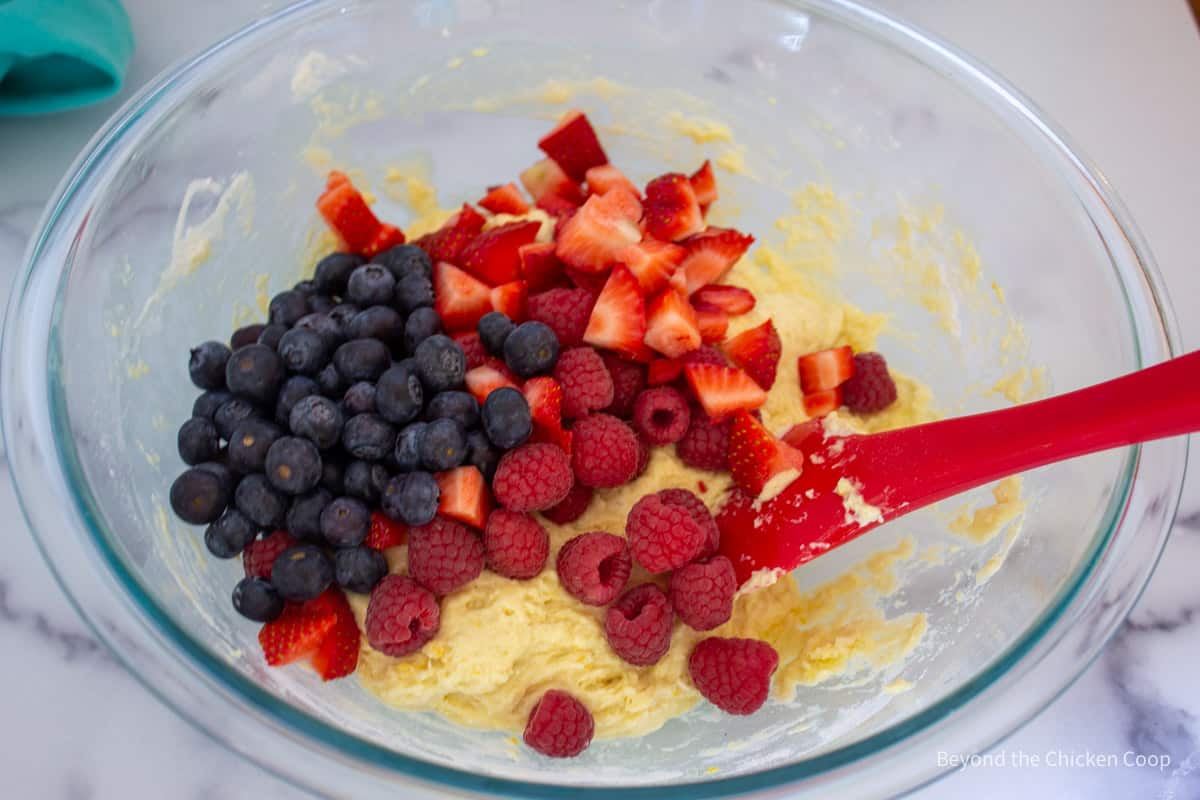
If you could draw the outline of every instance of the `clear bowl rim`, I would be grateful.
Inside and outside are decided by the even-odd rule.
[[[47,369],[48,414],[58,461],[70,483],[72,508],[110,571],[133,601],[141,623],[174,646],[168,653],[194,672],[198,664],[238,713],[247,710],[236,701],[249,702],[252,710],[305,737],[304,743],[335,747],[336,753],[424,781],[470,791],[508,796],[563,797],[568,792],[590,798],[622,797],[631,787],[610,788],[521,781],[474,774],[392,751],[335,728],[281,700],[229,668],[164,614],[110,545],[76,457],[61,383],[55,383],[53,370]],[[1153,258],[1132,219],[1104,177],[1033,104],[1002,79],[951,46],[891,16],[848,0],[765,0],[826,15],[872,37],[878,45],[899,50],[934,68],[979,99],[997,101],[1035,132],[1082,177],[1115,222],[1136,263],[1137,272],[1126,276],[1119,263],[1112,263],[1126,293],[1126,307],[1140,365],[1144,363],[1136,316],[1128,302],[1131,283],[1140,282],[1156,318],[1151,320],[1168,356],[1179,351],[1177,326]],[[655,786],[654,790],[667,798],[716,797],[768,789],[839,770],[897,745],[942,722],[990,688],[1040,644],[1096,574],[1099,561],[1123,524],[1142,450],[1130,448],[1108,508],[1088,554],[1038,620],[984,670],[928,708],[865,739],[796,763],[729,778]],[[273,30],[340,5],[339,0],[304,0],[240,29],[194,57],[164,71],[125,103],[94,137],[60,183],[32,238],[6,316],[3,362],[12,362],[13,330],[42,253],[87,175],[105,164],[107,151],[120,141],[130,127],[160,99],[168,99],[186,79],[201,74],[213,58],[259,38],[269,38]],[[126,657],[105,626],[86,609],[57,570],[46,539],[28,507],[17,467],[12,477],[25,518],[62,591],[119,662],[153,694],[214,739],[299,786],[281,765],[263,762],[198,721]],[[1173,504],[1145,573],[1121,613],[1113,617],[1095,649],[1078,660],[1073,672],[1007,729],[992,732],[990,745],[1013,732],[1069,687],[1099,653],[1145,587],[1165,543],[1179,498],[1176,491],[1167,500]],[[3,428],[6,444],[13,429],[12,381],[4,380]],[[1188,443],[1182,440],[1178,481],[1181,485]],[[56,295],[50,338],[56,329],[61,303]],[[69,260],[59,265],[65,279]]]

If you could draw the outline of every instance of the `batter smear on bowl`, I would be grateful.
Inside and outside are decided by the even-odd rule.
[[[270,300],[268,319],[192,349],[188,371],[202,394],[179,432],[179,453],[188,467],[170,488],[171,507],[185,522],[206,525],[205,542],[213,557],[242,559],[245,576],[232,591],[235,609],[258,624],[264,658],[275,667],[306,660],[326,681],[354,675],[385,702],[406,709],[433,710],[464,724],[523,733],[525,744],[548,757],[576,756],[596,737],[644,735],[704,700],[728,714],[752,714],[773,694],[783,701],[873,648],[903,652],[924,632],[921,614],[892,629],[835,609],[836,585],[803,596],[790,578],[739,575],[721,554],[713,512],[733,485],[766,502],[804,470],[803,457],[763,417],[801,422],[839,412],[882,428],[892,408],[911,416],[914,393],[892,376],[882,354],[854,351],[843,334],[801,351],[803,321],[784,311],[794,291],[783,270],[738,264],[756,241],[751,233],[707,224],[721,190],[708,160],[690,174],[669,172],[639,184],[610,162],[585,114],[571,110],[537,144],[545,155],[512,182],[486,187],[439,228],[408,242],[403,229],[380,220],[346,174],[332,172],[316,206],[341,245],[319,261],[312,276]],[[848,591],[886,590],[885,571],[900,551],[882,554],[840,580]]]

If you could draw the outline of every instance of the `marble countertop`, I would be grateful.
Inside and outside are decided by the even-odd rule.
[[[1003,73],[1067,129],[1117,186],[1151,244],[1181,317],[1186,346],[1200,347],[1200,320],[1187,301],[1200,296],[1200,277],[1192,238],[1200,197],[1200,96],[1194,81],[1200,70],[1200,39],[1184,0],[1133,3],[1126,0],[1004,0],[881,0],[881,5],[947,38]],[[0,573],[0,764],[8,798],[279,798],[300,796],[296,790],[216,744],[150,696],[112,660],[62,597],[25,530],[7,476],[0,483],[0,518],[10,521]],[[1194,468],[1167,553],[1132,616],[1094,665],[1052,706],[997,747],[1009,766],[970,766],[917,793],[921,800],[964,797],[1009,798],[1016,786],[1024,796],[1063,798],[1200,798],[1200,698],[1193,671],[1200,658],[1200,481]],[[0,298],[6,300],[15,270],[44,203],[73,158],[120,100],[93,108],[34,120],[0,120]],[[125,0],[139,44],[122,98],[169,64],[284,3],[241,0]],[[1088,757],[1128,753],[1169,756],[1166,767],[1088,766]],[[1019,753],[1040,756],[1040,766],[1013,766]]]

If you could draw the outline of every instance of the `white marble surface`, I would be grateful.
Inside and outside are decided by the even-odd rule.
[[[1006,75],[1069,130],[1120,190],[1157,256],[1181,317],[1186,345],[1200,347],[1200,321],[1191,308],[1200,286],[1192,235],[1200,205],[1200,100],[1200,40],[1183,0],[1004,0],[891,0],[881,3],[970,51]],[[8,521],[5,556],[0,564],[0,766],[5,785],[0,795],[15,798],[278,798],[299,796],[295,790],[210,741],[151,697],[109,657],[60,595],[22,523],[7,479],[0,482],[0,518]],[[1016,792],[1036,798],[1200,798],[1200,693],[1193,673],[1200,651],[1200,479],[1192,478],[1167,554],[1131,619],[1096,663],[1050,708],[1000,746],[1011,764],[1019,752],[1041,756],[1043,766],[967,768],[916,794],[923,800],[964,797],[1009,798]],[[36,120],[0,120],[0,291],[4,298],[42,205],[73,158],[117,104],[117,100],[95,108]],[[169,64],[282,3],[238,0],[126,0],[139,42],[125,95]],[[1169,755],[1168,769],[1045,765],[1046,753],[1120,755],[1127,752]]]

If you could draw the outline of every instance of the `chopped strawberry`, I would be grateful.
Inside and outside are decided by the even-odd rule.
[[[602,272],[617,260],[616,255],[623,247],[641,240],[642,234],[632,213],[636,198],[620,190],[614,190],[602,195],[592,195],[585,203],[558,232],[556,252],[559,258],[569,266],[587,272]]]
[[[517,248],[523,277],[527,284],[529,293],[537,293],[562,285],[564,265],[555,253],[555,242],[534,242]]]
[[[464,204],[461,210],[454,215],[438,230],[416,239],[413,243],[424,250],[435,262],[441,261],[456,262],[464,249],[482,230],[486,221],[484,217],[468,204]]]
[[[728,272],[754,241],[754,237],[732,229],[710,227],[700,233],[681,242],[687,252],[678,272],[686,278],[686,290],[689,295],[718,280]]]
[[[478,201],[478,205],[496,214],[504,213],[519,215],[527,213],[529,209],[529,205],[521,194],[515,183],[510,182],[503,185],[490,187],[486,195]]]
[[[618,169],[610,164],[588,168],[585,178],[589,194],[603,194],[613,188],[620,187],[626,189],[636,196],[640,198],[640,194],[636,186]]]
[[[561,167],[552,160],[547,158],[537,162],[519,174],[519,179],[539,207],[543,207],[542,202],[545,198],[556,197],[573,206],[579,206],[584,200],[583,190],[579,183],[566,174]]]
[[[617,186],[604,193],[602,197],[607,207],[611,208],[619,215],[635,223],[639,222],[643,215],[643,206],[639,195],[636,191],[623,186]]]
[[[338,235],[347,250],[357,253],[363,253],[388,241],[398,244],[404,241],[403,233],[393,226],[384,226],[370,209],[362,195],[342,172],[332,171],[327,180],[327,188],[319,197],[316,205],[324,220]],[[374,255],[378,250],[367,255]]]
[[[821,351],[801,355],[798,360],[798,368],[801,391],[805,396],[834,389],[839,387],[853,376],[854,368],[852,347],[842,346]]]
[[[734,364],[741,368],[763,388],[769,390],[774,384],[782,348],[781,340],[772,321],[768,319],[763,324],[745,331],[726,342],[723,348],[725,353]]]
[[[734,482],[753,497],[760,495],[768,482],[778,474],[791,469],[798,470],[802,469],[803,457],[800,451],[773,436],[755,418],[745,411],[739,411],[733,415],[728,446],[730,469]]]
[[[571,434],[562,427],[562,407],[563,393],[562,388],[558,381],[548,376],[541,376],[528,379],[523,388],[523,392],[529,406],[534,428],[530,441],[541,442],[549,442],[557,445],[570,455],[571,449]]]
[[[692,188],[703,212],[707,212],[709,206],[718,199],[718,193],[716,181],[711,162],[706,159],[700,168],[688,178]]]
[[[460,254],[458,262],[464,269],[491,286],[496,286],[518,280],[521,276],[520,261],[518,247],[534,242],[541,224],[533,220],[511,222],[484,232],[472,241]]]
[[[661,290],[676,271],[685,256],[685,250],[680,246],[650,238],[644,238],[640,243],[627,245],[615,254],[615,260],[626,265],[637,278],[643,293],[647,296],[654,294]]]
[[[312,656],[312,666],[324,681],[334,680],[351,674],[356,670],[360,648],[360,632],[353,613],[345,596],[341,590],[332,587],[318,597],[317,601],[323,600],[331,609],[334,620],[332,627],[321,641],[316,651]]]
[[[550,215],[559,218],[560,222],[563,218],[568,218],[579,208],[579,204],[569,199],[559,195],[550,193],[543,196],[536,201],[536,206]]]
[[[745,373],[739,369],[708,364],[687,364],[683,371],[693,394],[711,419],[720,420],[736,410],[752,410],[760,407],[766,402],[766,392]]]
[[[686,298],[671,288],[666,288],[647,303],[647,329],[644,339],[645,344],[669,358],[677,358],[699,347],[702,343],[702,339],[694,312]]]
[[[624,265],[617,265],[612,271],[594,306],[583,338],[585,342],[594,346],[610,349],[633,358],[643,358],[646,349],[643,341],[647,328],[645,303],[640,293],[637,280]]]
[[[433,276],[435,295],[435,309],[442,320],[443,325],[448,332],[473,329],[483,315],[492,310],[491,290],[487,285],[468,273],[446,262],[437,262],[434,267]]]
[[[675,380],[683,374],[684,362],[677,359],[662,358],[651,361],[647,368],[647,385],[652,387],[666,384]]]
[[[461,347],[466,358],[466,368],[470,369],[483,364],[487,355],[478,332],[474,330],[467,330],[452,334],[451,338]],[[493,289],[493,294],[497,291]]]
[[[646,231],[655,238],[664,241],[676,241],[700,232],[704,227],[703,216],[691,184],[686,176],[676,173],[668,173],[652,180],[646,185],[644,206]]]
[[[393,520],[380,512],[371,512],[368,536],[363,544],[367,547],[377,550],[384,550],[388,548],[403,545],[407,540],[407,527],[402,523]]]
[[[781,438],[785,443],[802,452],[815,450],[806,444],[809,437],[818,436],[824,437],[824,430],[821,421],[817,419],[809,419],[804,422],[795,424],[785,432]]]
[[[717,284],[712,284],[699,288],[691,297],[692,305],[699,310],[706,308],[713,308],[722,310],[731,316],[738,316],[747,313],[755,307],[756,299],[752,293],[743,288],[734,286]]]
[[[398,227],[387,223],[382,223],[372,239],[362,250],[362,255],[369,259],[382,252],[405,242],[405,235]]]
[[[507,386],[519,389],[516,382],[510,375],[499,369],[494,365],[489,363],[467,371],[464,379],[467,389],[474,397],[482,405],[490,393],[496,389]]]
[[[584,289],[589,292],[595,297],[601,293],[608,278],[608,274],[603,272],[599,273],[587,272],[575,269],[571,267],[566,267],[564,272],[571,284],[576,288]]]
[[[503,313],[515,322],[523,322],[527,317],[527,283],[521,279],[495,287],[491,291],[491,302],[492,310],[499,311]]]
[[[843,406],[841,386],[833,389],[816,392],[804,395],[805,412],[811,417],[818,417],[823,416]]]
[[[538,147],[550,157],[568,176],[577,181],[583,181],[589,168],[607,164],[608,160],[587,117],[578,110],[569,110],[555,127],[538,141]]]
[[[729,321],[729,315],[724,311],[718,308],[695,308],[696,319],[703,343],[712,343],[724,341],[728,329]]]
[[[489,513],[491,503],[489,489],[480,470],[474,466],[461,466],[435,475],[440,492],[438,514],[464,523],[478,529],[482,529]]]
[[[336,611],[323,595],[304,603],[287,603],[279,618],[263,625],[257,635],[267,663],[272,666],[279,666],[291,663],[315,652],[337,621]]]

